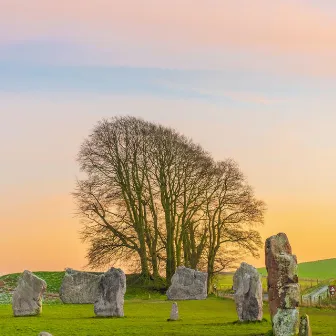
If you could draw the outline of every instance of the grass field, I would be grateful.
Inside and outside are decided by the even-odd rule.
[[[271,325],[267,304],[264,305],[264,321],[260,323],[241,324],[236,322],[237,318],[234,300],[211,297],[202,301],[183,301],[178,303],[181,321],[168,322],[171,306],[171,302],[166,301],[166,297],[163,292],[140,283],[136,275],[127,276],[127,288],[124,307],[125,317],[120,319],[112,318],[98,318],[94,316],[93,305],[64,305],[58,300],[45,300],[41,316],[33,317],[14,318],[12,312],[10,304],[0,304],[0,318],[1,324],[0,335],[13,336],[37,336],[40,331],[47,331],[56,336],[69,336],[142,335],[216,335],[255,336],[270,335]],[[329,336],[336,335],[336,310],[311,308],[300,308],[301,313],[307,313],[310,317],[313,335],[320,335]],[[33,272],[38,276],[46,280],[48,285],[48,292],[57,294],[65,272]],[[5,284],[0,290],[0,295],[6,288],[15,288],[19,274],[10,274],[0,278]],[[218,278],[223,286],[232,286],[232,273]]]
[[[232,274],[228,273],[230,274],[218,275],[216,279],[216,283],[217,287],[219,290],[230,291],[231,288],[233,283],[233,272]],[[315,288],[317,284],[320,284],[323,282],[320,279],[318,283],[317,282],[318,279],[303,279],[299,278],[300,287],[302,292],[303,293],[307,291],[312,288]],[[267,291],[267,278],[266,276],[262,276],[262,282],[263,292],[266,293]]]
[[[319,261],[303,263],[298,265],[299,280],[302,294],[308,292],[322,282],[326,284],[326,279],[336,279],[336,259],[328,259]],[[125,297],[128,298],[149,299],[159,298],[161,295],[156,290],[152,291],[148,288],[143,289],[140,283],[138,286],[133,276],[128,276],[127,279],[128,290]],[[33,272],[38,276],[45,280],[48,285],[47,293],[58,293],[62,280],[64,276],[64,272]],[[217,288],[222,290],[229,291],[233,283],[233,274],[226,274],[217,276]],[[0,277],[7,285],[7,287],[12,288],[16,286],[17,280],[20,274],[11,274]],[[265,293],[267,290],[266,277],[267,273],[265,268],[257,269],[263,277],[262,279],[263,289]],[[336,284],[334,280],[329,282]],[[0,302],[4,301],[0,296]]]
[[[298,267],[299,282],[300,284],[302,293],[306,293],[312,288],[316,288],[316,286],[323,284],[336,284],[336,266],[336,259],[328,259],[312,262],[308,262],[299,264]],[[228,291],[232,286],[233,282],[233,273],[218,275],[216,283],[218,289],[224,290]],[[259,268],[258,270],[262,277],[262,281],[263,291],[267,293],[267,272],[265,268]]]
[[[300,278],[305,279],[317,279],[322,280],[336,278],[336,258],[328,259],[310,262],[300,263],[298,265],[298,274]],[[262,275],[267,275],[267,272],[265,268],[260,268],[259,271]]]
[[[143,301],[139,300],[125,300],[125,318],[94,318],[93,305],[44,305],[42,315],[37,317],[13,318],[10,305],[0,305],[1,335],[12,336],[37,336],[40,331],[47,331],[56,336],[90,336],[125,335],[224,335],[254,336],[270,335],[271,324],[267,320],[260,323],[241,324],[236,322],[236,315],[234,301],[227,299],[210,298],[203,301],[184,301],[178,303],[181,321],[167,322],[170,312],[171,302],[160,300]],[[309,313],[314,335],[332,336],[336,334],[336,312],[331,310],[307,309],[301,309],[301,313]],[[265,304],[265,318],[269,321],[269,315]]]

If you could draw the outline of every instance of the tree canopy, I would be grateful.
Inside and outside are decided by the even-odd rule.
[[[78,213],[83,220],[82,239],[89,243],[88,256],[89,265],[93,268],[119,261],[126,265],[138,265],[143,276],[157,278],[165,274],[168,285],[177,266],[182,265],[207,271],[210,279],[209,286],[215,272],[224,269],[237,259],[233,256],[243,253],[256,256],[262,243],[261,238],[256,226],[263,223],[265,207],[264,202],[257,199],[236,162],[231,159],[216,162],[208,152],[191,140],[172,129],[133,117],[116,117],[100,121],[82,144],[77,158],[81,171],[85,173],[85,178],[78,180],[74,194],[78,209]]]

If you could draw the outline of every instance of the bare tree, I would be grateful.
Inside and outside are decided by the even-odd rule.
[[[97,218],[88,217],[94,224],[106,226],[126,248],[137,252],[141,263],[142,275],[146,277],[150,275],[145,234],[146,226],[144,212],[144,199],[143,194],[145,179],[143,171],[139,166],[147,152],[143,146],[146,142],[140,140],[145,134],[147,123],[133,118],[119,118],[111,122],[104,120],[98,124],[93,133],[83,144],[79,153],[78,158],[82,171],[86,172],[90,182],[94,181],[102,190],[90,188],[91,198],[87,198],[86,190],[80,187],[87,182],[83,182],[77,186],[83,192],[74,196],[85,195],[79,199],[85,205],[79,209],[86,210],[85,206],[93,210]],[[102,193],[104,197],[104,203],[98,198]]]
[[[229,159],[228,160],[217,163],[214,178],[215,183],[207,190],[206,195],[207,200],[205,210],[207,218],[208,231],[207,252],[207,260],[208,264],[207,269],[209,279],[208,284],[208,289],[211,290],[212,286],[212,280],[215,273],[216,259],[218,263],[218,254],[221,248],[226,245],[238,247],[254,256],[258,256],[258,250],[262,245],[261,237],[258,231],[253,228],[257,225],[262,224],[264,219],[263,214],[265,210],[265,203],[255,198],[252,188],[247,183],[245,177],[239,169],[237,164],[233,160]]]
[[[176,267],[183,264],[192,268],[198,268],[206,258],[210,280],[224,258],[222,253],[229,244],[255,254],[261,243],[259,233],[253,229],[253,225],[263,223],[264,203],[257,200],[235,163],[231,159],[216,164],[211,156],[198,145],[172,129],[163,127],[134,117],[119,117],[101,121],[82,145],[78,157],[81,170],[86,174],[86,178],[77,182],[77,186],[74,194],[80,215],[83,221],[82,239],[89,242],[88,258],[90,266],[99,267],[117,260],[127,264],[139,264],[144,277],[160,278],[164,271],[168,285]]]

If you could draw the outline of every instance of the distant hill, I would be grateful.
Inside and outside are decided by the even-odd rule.
[[[317,279],[322,280],[327,279],[336,278],[336,258],[331,258],[333,259],[328,259],[309,262],[299,263],[298,268],[298,274],[300,278],[305,279]],[[258,271],[263,275],[267,275],[266,268],[259,268]]]

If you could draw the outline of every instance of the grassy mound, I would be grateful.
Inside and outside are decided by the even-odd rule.
[[[336,259],[327,259],[311,262],[307,262],[298,264],[298,269],[299,281],[302,293],[302,294],[306,294],[315,289],[323,285],[334,284],[336,285]],[[231,289],[233,282],[233,273],[225,273],[217,276],[216,283],[218,289],[223,290],[227,292],[232,292]],[[259,268],[258,270],[262,277],[262,282],[263,290],[266,294],[267,290],[267,272],[265,268]]]
[[[336,278],[336,258],[331,259],[319,260],[318,261],[299,263],[298,266],[298,272],[299,278],[306,279],[313,279],[324,280],[329,279]],[[257,270],[263,275],[267,275],[267,272],[265,268],[261,268]]]
[[[146,300],[155,298],[158,299],[163,297],[166,291],[166,287],[164,279],[160,279],[155,281],[147,278],[145,280],[140,274],[131,274],[126,276],[126,287],[127,289],[125,299],[137,299]],[[58,295],[65,272],[32,272],[37,276],[46,281],[47,285],[47,291],[45,297],[46,302],[51,301],[56,304],[58,300],[57,294]],[[20,277],[21,273],[15,273],[13,274],[5,275],[0,277],[0,282],[5,283],[0,289],[0,303],[10,303],[10,295],[17,285],[18,278]]]
[[[33,272],[35,275],[46,281],[48,288],[47,287],[48,292],[53,293],[58,293],[64,276],[65,272]],[[16,287],[18,279],[22,273],[15,273],[6,275],[0,277],[0,281],[3,281],[7,286],[8,287],[13,289]]]

